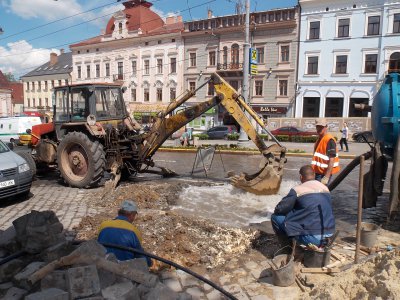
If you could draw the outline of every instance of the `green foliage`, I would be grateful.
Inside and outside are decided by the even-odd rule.
[[[194,137],[198,137],[200,141],[201,140],[208,140],[209,138],[210,137],[206,134],[196,134],[192,136]]]
[[[293,142],[308,143],[315,143],[317,141],[318,137],[316,136],[294,136],[292,139]]]
[[[288,142],[289,140],[289,136],[287,135],[276,135],[275,137],[278,141],[283,142]]]
[[[306,153],[306,151],[304,150],[298,149],[294,149],[292,150],[287,150],[288,153]]]
[[[7,80],[11,82],[15,82],[16,80],[14,75],[10,72],[6,73],[4,75],[7,79]]]
[[[239,133],[231,133],[227,135],[227,139],[230,140],[238,140],[240,135]]]

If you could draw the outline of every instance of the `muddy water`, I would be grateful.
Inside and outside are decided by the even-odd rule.
[[[184,189],[180,194],[175,206],[171,208],[177,211],[181,214],[190,216],[207,218],[219,224],[238,227],[246,226],[252,223],[260,223],[270,219],[270,215],[272,214],[277,203],[289,192],[290,188],[298,184],[294,181],[283,181],[278,195],[263,196],[259,196],[239,190],[228,183],[215,184],[211,186],[190,186]],[[190,179],[187,179],[189,184]]]

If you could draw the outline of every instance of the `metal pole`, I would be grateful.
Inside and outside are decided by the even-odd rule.
[[[364,163],[365,159],[363,155],[360,158],[359,182],[358,203],[357,219],[356,240],[356,248],[354,262],[358,263],[359,258],[360,244],[361,224],[362,220],[362,201],[363,197],[364,173]]]
[[[245,40],[243,58],[243,77],[242,90],[242,94],[246,102],[248,103],[250,102],[249,95],[249,59],[250,37],[250,0],[246,0],[245,9],[246,9],[245,22]],[[240,143],[248,142],[248,137],[242,127],[241,127],[240,131],[239,142]]]

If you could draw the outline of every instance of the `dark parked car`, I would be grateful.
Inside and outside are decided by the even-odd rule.
[[[210,139],[228,139],[228,135],[230,134],[237,133],[237,130],[235,126],[231,125],[223,125],[219,126],[213,127],[204,132],[204,133],[208,135]]]
[[[276,136],[277,135],[285,135],[289,136],[289,138],[293,136],[317,136],[317,135],[316,131],[306,131],[296,127],[288,126],[286,127],[282,127],[271,131],[272,134]]]
[[[374,138],[371,130],[368,131],[356,132],[352,135],[352,139],[357,142],[363,143],[364,142],[374,142]]]

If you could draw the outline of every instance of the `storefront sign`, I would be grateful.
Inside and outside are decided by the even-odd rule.
[[[252,106],[253,110],[261,114],[286,114],[287,111],[287,107],[271,106]]]

